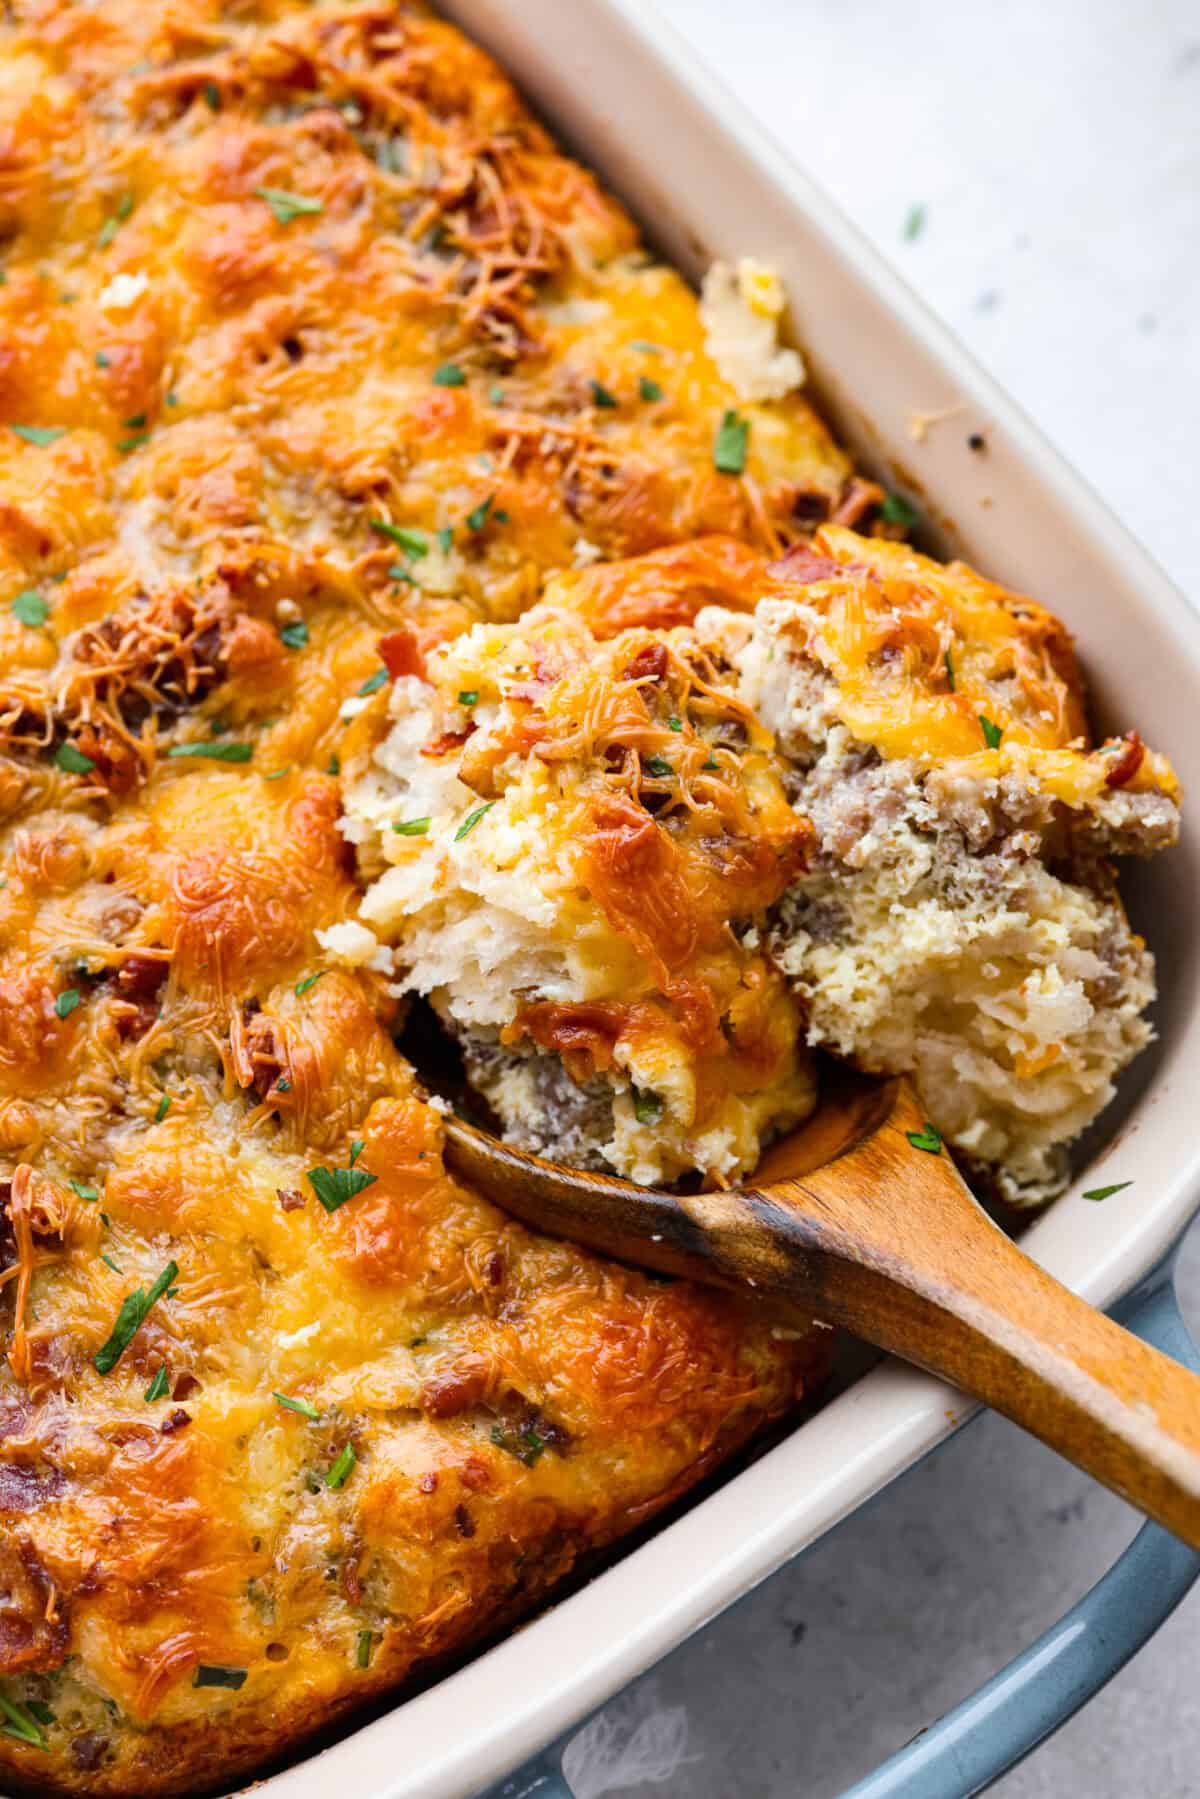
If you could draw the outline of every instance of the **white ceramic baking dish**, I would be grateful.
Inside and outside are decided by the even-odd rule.
[[[714,256],[756,255],[780,269],[791,300],[793,333],[805,351],[822,405],[859,457],[915,496],[930,523],[929,540],[1055,608],[1079,635],[1099,722],[1125,729],[1135,720],[1174,761],[1187,788],[1200,793],[1200,628],[1179,594],[1092,494],[798,170],[782,156],[642,0],[448,0],[445,10],[498,56],[555,130],[625,198],[658,248],[694,278]],[[516,1766],[869,1497],[953,1430],[972,1408],[959,1396],[919,1373],[885,1363],[830,1403],[779,1445],[559,1604],[448,1678],[255,1790],[264,1799],[313,1799],[341,1790],[365,1799],[459,1799]],[[1100,1206],[1082,1201],[1077,1187],[1030,1230],[1029,1252],[1092,1302],[1107,1307],[1162,1258],[1200,1201],[1200,1148],[1193,1097],[1200,1086],[1200,1015],[1196,1007],[1200,833],[1195,833],[1131,883],[1132,910],[1157,949],[1162,977],[1159,1048],[1142,1062],[1115,1108],[1116,1132],[1102,1152],[1105,1180],[1133,1179],[1132,1187]],[[959,410],[914,442],[911,415]],[[971,432],[985,435],[985,453],[967,448]]]

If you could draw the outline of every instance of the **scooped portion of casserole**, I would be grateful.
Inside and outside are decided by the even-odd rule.
[[[466,1043],[471,1071],[516,1141],[586,1165],[601,1162],[644,1182],[689,1168],[726,1180],[752,1166],[757,1146],[798,1119],[808,1079],[800,1037],[874,1072],[913,1074],[931,1119],[949,1143],[1015,1204],[1044,1201],[1065,1184],[1067,1146],[1112,1097],[1115,1076],[1150,1038],[1153,960],[1123,914],[1111,859],[1168,845],[1178,827],[1177,785],[1169,766],[1132,732],[1091,748],[1071,639],[1053,615],[958,564],[943,567],[903,546],[829,526],[773,564],[719,538],[559,579],[518,628],[477,630],[432,660],[428,680],[393,692],[394,725],[348,798],[351,836],[395,865],[367,893],[362,916],[394,942],[399,989],[430,993]],[[679,1064],[634,1047],[650,992],[656,1029],[686,1043],[703,993],[713,1042],[683,1084]],[[445,775],[454,782],[418,848],[387,843],[388,826]],[[450,846],[457,817],[480,820],[473,853]]]
[[[788,803],[770,737],[738,695],[736,677],[718,642],[691,627],[625,630],[599,643],[578,611],[556,604],[552,596],[513,626],[482,625],[422,659],[422,668],[391,683],[388,730],[359,774],[347,759],[346,828],[370,885],[358,916],[369,930],[325,933],[327,949],[394,969],[398,990],[428,995],[463,1046],[471,1076],[516,1141],[586,1166],[606,1165],[649,1185],[694,1170],[726,1182],[754,1167],[764,1135],[796,1122],[811,1109],[814,1089],[799,1005],[754,930],[802,869],[813,833]],[[407,638],[384,639],[384,654],[412,666]],[[374,932],[396,946],[381,957]]]

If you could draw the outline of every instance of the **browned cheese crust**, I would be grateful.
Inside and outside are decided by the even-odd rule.
[[[0,1771],[41,1791],[151,1795],[229,1782],[532,1603],[581,1558],[650,1515],[795,1398],[812,1363],[811,1341],[713,1295],[639,1276],[523,1230],[446,1175],[438,1121],[391,1041],[394,1005],[377,975],[331,967],[315,938],[357,903],[338,817],[343,702],[384,674],[375,644],[401,628],[430,643],[527,606],[546,571],[720,531],[774,554],[815,521],[874,503],[802,398],[742,409],[751,436],[743,474],[716,468],[712,442],[733,396],[706,356],[694,299],[584,170],[560,156],[492,64],[453,30],[403,6],[16,1],[0,26],[0,1318]]]

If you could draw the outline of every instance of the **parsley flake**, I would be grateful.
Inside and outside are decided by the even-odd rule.
[[[324,1209],[331,1214],[360,1192],[376,1181],[378,1177],[361,1168],[338,1168],[318,1167],[307,1172],[307,1177]]]
[[[1086,1200],[1097,1202],[1102,1201],[1132,1185],[1132,1181],[1124,1181],[1113,1184],[1084,1191],[1082,1197]]]
[[[448,526],[440,529],[435,533],[439,549],[443,555],[449,555],[453,546],[453,527]]]
[[[59,746],[54,759],[57,766],[66,772],[81,775],[91,772],[96,766],[95,762],[69,741]]]
[[[341,1451],[327,1473],[325,1478],[327,1487],[332,1490],[337,1490],[343,1487],[356,1466],[357,1458],[356,1452],[352,1443],[347,1443]]]
[[[60,1019],[65,1019],[81,1004],[82,996],[79,988],[70,988],[58,993],[54,1003],[54,1008],[57,1015]]]
[[[660,384],[642,375],[639,380],[639,392],[642,400],[651,403],[661,401],[664,396],[664,392]]]
[[[682,732],[683,728],[682,720],[676,716],[673,715],[668,718],[668,728],[673,732],[678,733]]]
[[[496,802],[490,801],[478,807],[471,812],[455,833],[454,841],[458,842],[464,839],[475,827]]]
[[[127,454],[149,442],[150,435],[149,431],[142,431],[118,441],[117,445],[118,453]]]
[[[635,1117],[640,1124],[650,1125],[657,1123],[661,1118],[664,1108],[662,1099],[654,1092],[634,1087],[633,1092],[633,1101]]]
[[[284,625],[280,628],[279,635],[282,642],[287,648],[297,650],[307,646],[310,640],[310,633],[307,623],[301,619]]]
[[[369,1667],[372,1654],[374,1639],[374,1633],[367,1628],[358,1632],[356,1644],[355,1665],[360,1669],[365,1669]]]
[[[467,377],[463,370],[457,363],[447,362],[439,366],[434,372],[432,378],[433,384],[442,387],[461,387],[466,385]]]
[[[944,663],[947,680],[951,692],[957,691],[955,670],[950,650],[946,650],[944,654]]]
[[[102,350],[98,350],[95,354],[94,358],[95,366],[101,369],[106,369],[111,366],[110,357]]]
[[[467,528],[473,532],[480,532],[484,527],[492,510],[495,498],[494,494],[488,496],[468,514],[465,521]]]
[[[372,519],[370,523],[372,529],[397,543],[410,559],[418,560],[428,554],[429,546],[426,534],[422,531],[407,527],[398,526],[381,519]]]
[[[69,1179],[69,1185],[78,1197],[85,1202],[96,1202],[99,1198],[99,1193],[97,1188],[74,1179]]]
[[[907,1140],[915,1148],[936,1155],[941,1153],[943,1139],[931,1122],[926,1121],[922,1131],[906,1131]]]
[[[984,714],[979,714],[978,719],[988,748],[995,751],[1000,745],[1003,734],[1003,728],[995,723]]]
[[[902,494],[890,492],[885,495],[880,505],[880,515],[886,522],[897,525],[905,529],[911,529],[919,523],[920,515],[908,500]]]
[[[631,340],[629,347],[638,352],[658,356],[662,354],[662,347],[646,340]]]
[[[312,1422],[318,1421],[321,1415],[318,1409],[305,1399],[292,1397],[273,1390],[272,1396],[279,1406],[284,1409],[302,1416]]]
[[[736,411],[730,409],[725,412],[714,442],[713,457],[714,464],[719,472],[736,475],[742,474],[745,468],[750,428],[749,421],[742,419]]]
[[[261,187],[254,190],[255,196],[265,201],[270,208],[277,223],[285,227],[298,216],[319,214],[324,210],[322,201],[273,187]]]
[[[285,765],[285,766],[271,772],[263,776],[265,781],[272,782],[282,779],[292,772],[293,765]]]
[[[619,405],[618,399],[598,380],[592,379],[589,384],[594,404],[600,409],[616,409]]]
[[[904,240],[908,242],[914,241],[919,237],[925,226],[927,215],[926,206],[922,203],[916,203],[910,207],[905,219],[902,235]]]
[[[41,1729],[28,1708],[11,1699],[4,1690],[0,1687],[0,1716],[4,1721],[0,1728],[3,1734],[43,1750],[47,1750],[49,1746]]]
[[[14,434],[29,444],[41,447],[47,446],[66,434],[66,427],[46,427],[18,424],[12,424],[10,428]]]
[[[497,1424],[492,1427],[490,1434],[491,1442],[529,1467],[533,1466],[544,1452],[546,1444],[530,1429],[518,1433]]]
[[[158,1123],[163,1121],[169,1112],[172,1102],[171,1096],[167,1094],[163,1094],[160,1098],[158,1105],[155,1112],[155,1122]]]
[[[25,589],[12,600],[11,609],[20,622],[32,629],[44,625],[49,613],[49,603],[34,589]]]
[[[658,755],[648,757],[645,761],[644,766],[647,773],[656,778],[671,778],[674,774],[673,768],[669,761]]]
[[[427,834],[432,819],[428,815],[410,820],[398,821],[394,822],[392,828],[394,833],[403,836],[417,836]]]
[[[295,986],[294,991],[297,997],[301,997],[315,986],[324,976],[328,971],[322,970],[300,980]]]
[[[140,1287],[126,1297],[120,1308],[110,1337],[93,1358],[97,1373],[107,1375],[116,1365],[155,1304],[173,1283],[178,1273],[178,1265],[172,1259],[147,1292]]]
[[[158,1368],[144,1394],[145,1403],[153,1403],[165,1397],[168,1393],[169,1383],[165,1363]]]
[[[195,1670],[192,1683],[194,1688],[213,1687],[237,1691],[243,1686],[247,1678],[248,1669],[230,1666],[198,1664]]]
[[[505,392],[503,388],[497,384],[490,386],[488,393],[488,398],[491,405],[499,407],[504,405],[506,400]]]
[[[457,697],[458,705],[469,708],[478,704],[479,694],[478,690],[459,690]]]
[[[119,1275],[123,1272],[112,1256],[102,1252],[100,1258],[112,1271]]]
[[[211,111],[216,112],[221,109],[221,94],[215,82],[210,79],[205,81],[203,88],[204,98]]]
[[[253,753],[253,745],[247,742],[200,741],[171,745],[166,752],[169,758],[197,758],[232,763],[245,763],[251,760]]]

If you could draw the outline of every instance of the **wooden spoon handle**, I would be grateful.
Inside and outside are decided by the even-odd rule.
[[[951,1381],[1015,1422],[1200,1550],[1200,1378],[1129,1333],[1062,1286],[1011,1242],[974,1202],[944,1153],[938,1157],[914,1150],[907,1136],[924,1122],[912,1096],[902,1085],[888,1122],[847,1157],[743,1199],[771,1234],[792,1243],[804,1296],[821,1316]]]

